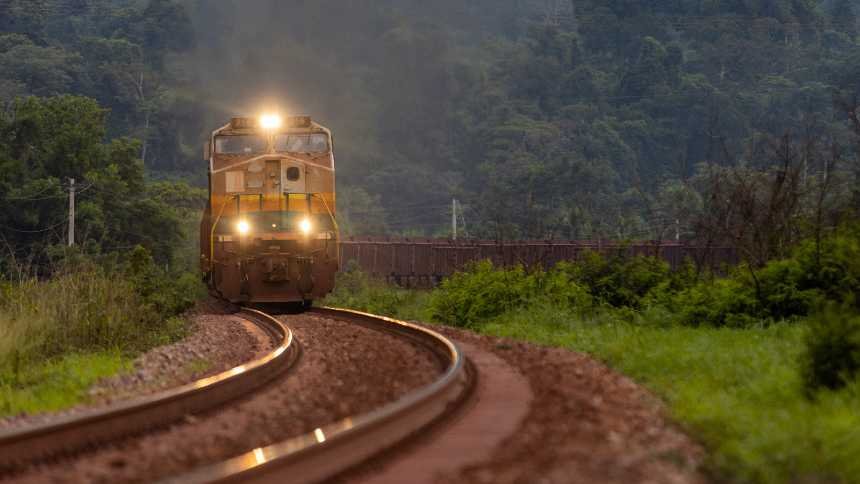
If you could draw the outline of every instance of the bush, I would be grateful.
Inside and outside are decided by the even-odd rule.
[[[793,250],[789,258],[769,262],[766,266],[751,273],[747,266],[741,266],[728,278],[718,279],[712,282],[703,282],[680,292],[677,296],[671,298],[668,304],[678,315],[679,321],[684,324],[739,327],[807,316],[815,308],[828,301],[835,302],[843,301],[846,295],[860,294],[860,238],[855,230],[847,230],[843,233],[822,239],[820,247],[813,241],[805,241]],[[852,297],[851,310],[858,310],[857,298]]]
[[[758,324],[761,316],[757,301],[753,290],[734,278],[724,278],[711,281],[703,281],[677,294],[671,304],[671,308],[677,315],[678,322],[685,325],[692,326],[735,327],[746,327]]]
[[[483,261],[472,265],[463,272],[459,272],[446,279],[433,293],[430,300],[430,307],[432,318],[437,321],[457,326],[468,326],[516,308],[527,305],[530,292],[527,288],[527,276],[524,269],[520,266],[510,269],[496,269],[490,261]]]
[[[421,291],[412,291],[387,285],[384,281],[377,280],[362,272],[356,264],[352,264],[337,274],[337,281],[334,291],[322,301],[324,305],[347,308],[404,319],[413,319],[424,320],[428,319],[424,313],[422,301],[426,294]]]
[[[845,294],[860,295],[860,232],[857,228],[846,229],[841,233],[825,238],[821,243],[820,249],[816,249],[815,241],[807,241],[803,243],[794,251],[792,259],[798,262],[799,267],[795,274],[796,278],[795,283],[799,289],[805,291],[814,290],[819,292],[823,298],[832,301],[842,302]],[[853,299],[853,306],[855,310],[860,309],[860,299]]]
[[[849,305],[831,305],[819,314],[809,318],[809,330],[806,342],[806,352],[803,362],[805,382],[808,390],[813,391],[820,388],[839,389],[855,379],[860,371],[860,316],[853,312]]]
[[[138,294],[142,297],[142,301],[147,307],[146,309],[164,319],[170,318],[192,307],[194,303],[205,295],[205,288],[195,273],[185,272],[174,274],[168,273],[160,269],[155,263],[149,252],[143,246],[137,246],[130,254],[125,266],[125,277],[133,286]]]
[[[672,277],[672,273],[667,263],[654,257],[638,256],[629,257],[623,256],[614,256],[606,257],[594,252],[587,252],[578,262],[561,264],[557,268],[567,273],[573,281],[586,289],[596,302],[618,308],[625,307],[640,309],[644,303],[647,295],[659,287],[668,287]]]
[[[512,310],[527,307],[538,302],[550,302],[571,308],[584,309],[591,307],[591,298],[586,290],[572,280],[567,271],[559,269],[548,272],[538,270],[530,273],[521,266],[508,269],[495,268],[490,261],[481,261],[470,266],[464,271],[455,274],[447,279],[432,293],[430,301],[431,317],[437,321],[458,326],[471,326]]]

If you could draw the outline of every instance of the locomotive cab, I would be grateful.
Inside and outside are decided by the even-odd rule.
[[[308,117],[282,118],[270,115],[259,118],[233,118],[229,124],[213,132],[206,149],[209,165],[209,200],[201,222],[201,269],[214,295],[235,303],[254,303],[309,302],[332,291],[338,264],[338,235],[335,200],[335,172],[331,132]]]

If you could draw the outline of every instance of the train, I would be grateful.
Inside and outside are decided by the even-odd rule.
[[[209,196],[200,225],[200,265],[204,280],[214,296],[236,304],[288,303],[308,307],[332,291],[339,266],[338,251],[339,234],[336,215],[335,162],[332,132],[308,116],[283,116],[276,114],[266,114],[259,116],[235,117],[227,124],[213,131],[203,152],[209,164]]]

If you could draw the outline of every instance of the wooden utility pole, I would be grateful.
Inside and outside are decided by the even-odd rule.
[[[453,240],[457,240],[457,200],[452,198],[452,234]]]
[[[69,196],[69,214],[68,237],[68,246],[70,247],[74,246],[75,242],[75,179],[71,177],[70,181]]]

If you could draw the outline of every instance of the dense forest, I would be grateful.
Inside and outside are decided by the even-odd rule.
[[[452,197],[466,205],[465,223],[469,235],[496,238],[664,238],[668,221],[681,236],[690,236],[707,189],[702,163],[763,167],[780,162],[769,148],[774,138],[791,131],[799,145],[812,136],[823,146],[850,145],[846,113],[833,105],[836,97],[851,102],[857,87],[856,2],[658,2],[518,1],[467,2],[314,2],[285,7],[279,1],[252,2],[258,8],[237,10],[238,2],[206,3],[192,14],[197,32],[198,85],[204,86],[205,98],[229,107],[208,124],[234,110],[280,102],[285,109],[312,113],[335,129],[342,199],[353,232],[372,234],[384,232],[446,235]],[[847,158],[836,169],[851,169]]]
[[[200,149],[209,132],[232,115],[277,108],[286,113],[309,114],[334,130],[343,225],[350,234],[448,235],[452,197],[460,200],[467,236],[495,238],[700,238],[703,220],[720,216],[716,193],[761,204],[749,191],[763,188],[774,199],[772,168],[797,174],[796,205],[785,217],[826,205],[830,217],[856,207],[858,164],[860,53],[856,0],[731,0],[658,2],[537,0],[298,2],[267,0],[0,0],[0,200],[4,253],[24,257],[30,249],[56,246],[65,240],[64,205],[69,177],[91,191],[83,193],[77,237],[106,249],[143,244],[161,261],[170,261],[169,246],[182,237],[183,212],[198,206],[206,175]]]

